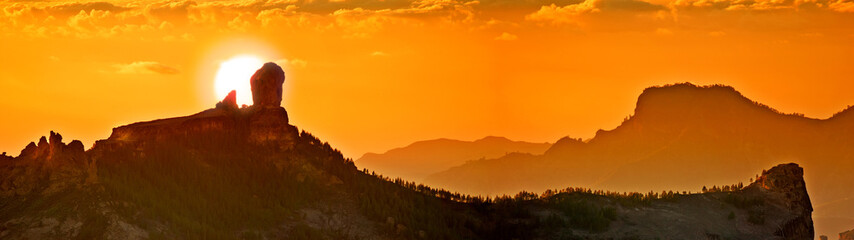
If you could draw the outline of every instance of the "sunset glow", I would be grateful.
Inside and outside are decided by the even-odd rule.
[[[283,138],[311,142],[300,146],[321,146],[353,168],[395,166],[393,173],[410,178],[430,179],[435,186],[460,187],[461,191],[492,187],[510,193],[529,188],[618,186],[606,181],[619,170],[630,174],[687,172],[656,158],[691,164],[687,155],[712,160],[711,150],[732,149],[768,153],[764,155],[723,154],[729,168],[691,165],[693,181],[668,181],[628,177],[616,191],[685,182],[667,190],[697,189],[696,183],[733,184],[771,167],[758,159],[801,163],[813,200],[820,232],[827,234],[854,226],[854,194],[813,186],[815,178],[849,176],[839,172],[812,172],[815,166],[831,169],[836,160],[854,166],[851,155],[822,150],[826,142],[782,142],[788,139],[831,139],[845,150],[852,141],[832,130],[850,130],[843,115],[854,116],[854,93],[854,0],[250,0],[181,0],[15,1],[0,1],[0,150],[2,158],[15,159],[29,143],[31,152],[63,139],[57,136],[38,139],[52,131],[60,132],[75,150],[92,148],[111,136],[124,141],[138,141],[127,132],[113,131],[122,127],[148,133],[198,136],[180,131],[224,127],[213,120],[239,125],[242,136],[267,137],[284,132]],[[457,154],[476,147],[492,154],[489,159],[517,152],[501,162],[520,162],[519,168],[487,164],[458,167],[488,156]],[[597,168],[603,172],[583,171],[587,176],[527,169],[535,159],[546,164],[545,170]],[[249,79],[263,64],[267,81],[256,81],[258,107],[240,108],[254,103]],[[702,111],[715,109],[722,119],[761,111],[747,120],[717,121]],[[757,130],[780,133],[780,144],[756,145],[769,134]],[[703,90],[717,100],[690,105]],[[677,89],[676,94],[643,94],[646,89]],[[542,176],[555,185],[542,184],[521,173]],[[502,190],[492,178],[512,176]],[[431,165],[412,159],[434,160],[429,153],[444,159]],[[461,146],[457,152],[438,154],[450,146]],[[752,167],[741,172],[730,171],[733,166]],[[569,150],[548,152],[552,146],[562,146]],[[231,90],[236,90],[236,105],[231,96],[223,100]],[[725,143],[714,146],[708,136]],[[510,144],[526,151],[508,151]],[[709,125],[731,123],[716,130]],[[811,163],[802,156],[822,158]],[[697,118],[680,126],[689,115]],[[286,146],[288,153],[303,153]],[[781,118],[769,125],[763,120]],[[661,164],[657,169],[643,161]],[[666,97],[642,99],[638,96]]]
[[[0,107],[19,118],[4,118],[0,149],[12,153],[48,129],[61,129],[90,146],[94,141],[108,136],[110,127],[134,121],[188,113],[210,107],[224,95],[212,83],[221,63],[237,55],[250,54],[282,64],[287,76],[283,105],[298,125],[331,142],[347,156],[356,157],[413,141],[443,137],[470,140],[492,135],[537,142],[553,141],[562,136],[592,138],[597,130],[615,128],[634,108],[635,97],[646,87],[688,81],[697,84],[724,84],[733,86],[747,96],[784,112],[804,113],[807,117],[826,118],[854,103],[853,88],[854,64],[854,14],[849,1],[718,1],[712,4],[701,1],[616,1],[608,0],[566,1],[391,1],[232,1],[175,2],[147,1],[68,2],[64,1],[1,2],[0,23],[0,85],[5,95]],[[52,107],[58,102],[74,102],[58,110]],[[238,92],[241,104],[250,97]]]
[[[240,105],[252,105],[252,100],[250,84],[250,78],[256,70],[262,66],[264,62],[255,56],[245,55],[241,55],[232,58],[221,63],[217,72],[214,82],[216,95],[218,99],[224,98],[231,90],[237,90],[237,103]]]

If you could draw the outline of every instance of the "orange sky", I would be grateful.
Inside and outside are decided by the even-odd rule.
[[[214,106],[213,76],[219,63],[235,55],[254,54],[283,64],[287,75],[283,105],[288,110],[292,123],[341,149],[346,156],[357,158],[365,152],[379,152],[418,140],[443,137],[470,140],[492,135],[537,142],[552,142],[563,136],[589,138],[600,128],[611,129],[632,113],[637,95],[647,86],[679,82],[732,85],[748,97],[786,112],[797,112],[824,119],[854,102],[854,0],[687,0],[643,2],[638,0],[474,1],[440,0],[408,1],[319,0],[311,1],[271,0],[267,1],[144,1],[78,2],[6,1],[0,3],[0,96],[0,135],[0,150],[16,156],[25,145],[54,129],[69,139],[81,139],[87,145],[109,136],[112,127],[140,121],[191,114]]]

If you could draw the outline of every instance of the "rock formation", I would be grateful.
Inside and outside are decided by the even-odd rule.
[[[850,231],[843,232],[839,234],[839,240],[854,240],[854,229],[852,230],[848,230]]]
[[[238,109],[238,106],[236,100],[236,90],[231,90],[227,95],[222,101],[216,104],[216,109],[234,110]]]
[[[256,71],[250,79],[251,89],[253,97],[253,102],[255,106],[264,107],[270,106],[274,107],[278,107],[281,105],[282,95],[282,88],[285,78],[284,72],[281,67],[274,63],[269,62],[264,64],[261,68]]]
[[[794,163],[789,163],[776,166],[765,172],[748,187],[748,191],[756,189],[763,192],[767,191],[772,197],[766,199],[783,207],[790,215],[783,225],[779,226],[779,230],[775,231],[775,235],[788,239],[814,239],[815,235],[813,226],[812,215],[813,208],[809,197],[807,193],[806,186],[803,176],[803,169]]]
[[[286,110],[280,106],[284,73],[280,67],[274,63],[267,63],[251,77],[253,98],[255,105],[239,109],[236,102],[236,92],[233,91],[213,108],[188,116],[136,123],[116,128],[108,139],[96,142],[96,146],[115,145],[125,145],[129,144],[143,147],[155,144],[185,144],[194,145],[200,143],[208,144],[215,143],[227,146],[240,142],[250,142],[256,145],[286,149],[291,147],[298,134],[296,128],[290,124]]]
[[[48,137],[41,137],[38,144],[30,142],[17,158],[0,163],[10,173],[0,177],[0,195],[7,196],[22,195],[32,193],[51,193],[72,186],[79,186],[95,178],[94,166],[85,152],[82,142],[75,140],[68,144],[62,143],[62,135],[51,131]]]

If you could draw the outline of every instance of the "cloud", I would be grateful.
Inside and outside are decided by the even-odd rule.
[[[116,38],[152,41],[194,41],[212,34],[225,34],[238,32],[269,33],[312,33],[335,34],[347,39],[365,39],[380,35],[424,29],[479,31],[496,40],[511,40],[514,30],[535,26],[549,28],[567,25],[573,30],[592,31],[633,31],[654,34],[658,28],[683,32],[694,31],[703,34],[714,31],[739,32],[735,29],[800,28],[830,26],[843,31],[853,16],[845,14],[854,12],[854,0],[665,0],[660,4],[646,2],[651,0],[420,0],[350,0],[340,1],[318,0],[256,0],[210,1],[181,0],[177,1],[136,0],[132,1],[70,3],[58,1],[22,2],[0,2],[0,37],[31,38]],[[807,15],[816,12],[846,13],[830,15],[820,18],[811,18]],[[750,14],[755,11],[775,12],[773,14]],[[496,37],[493,33],[503,33]]]
[[[82,11],[87,12],[95,10],[103,11],[107,11],[116,13],[126,11],[132,8],[126,7],[118,6],[108,2],[88,2],[86,3],[68,3],[51,6],[44,8],[45,11],[53,13],[59,15],[73,15],[78,13]]]
[[[178,74],[180,71],[177,69],[158,62],[150,61],[139,61],[126,64],[115,64],[116,72],[122,74],[160,74],[169,75]]]
[[[560,7],[554,4],[543,6],[537,11],[526,16],[525,19],[532,21],[549,22],[555,24],[579,24],[577,17],[587,14],[594,14],[604,12],[622,12],[626,13],[651,12],[665,10],[666,7],[638,0],[584,0],[583,2],[561,6]]]
[[[836,0],[838,1],[833,1],[829,3],[828,8],[834,11],[841,12],[854,13],[854,1],[848,0]]]
[[[505,32],[502,33],[502,34],[494,38],[494,40],[508,41],[517,40],[518,38],[516,35]]]

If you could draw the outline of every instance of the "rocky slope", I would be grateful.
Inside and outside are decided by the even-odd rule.
[[[639,97],[634,114],[613,130],[600,130],[593,139],[585,141],[569,138],[560,139],[544,155],[532,156],[509,155],[504,157],[471,162],[427,177],[424,183],[470,194],[509,194],[523,190],[539,191],[568,185],[591,186],[595,188],[639,192],[667,190],[696,191],[706,186],[744,182],[764,167],[787,162],[795,162],[805,167],[808,186],[816,207],[816,221],[821,233],[834,234],[844,230],[832,222],[854,222],[854,175],[846,174],[854,170],[854,155],[850,151],[854,146],[854,108],[849,108],[827,119],[813,119],[794,114],[783,114],[769,107],[752,101],[729,86],[697,86],[686,83],[646,89]]]
[[[746,188],[734,187],[703,194],[620,194],[575,188],[538,194],[523,192],[513,197],[486,198],[458,194],[413,183],[382,178],[357,169],[353,162],[329,145],[289,124],[285,110],[271,97],[252,106],[239,108],[230,94],[214,108],[190,116],[137,123],[115,128],[110,138],[98,141],[92,149],[84,151],[79,141],[64,144],[60,135],[55,133],[27,146],[18,157],[3,157],[0,161],[0,238],[7,239],[418,239],[566,239],[667,238],[674,236],[696,239],[803,239],[812,237],[811,203],[805,187],[802,168],[794,164],[780,165],[765,172]],[[253,87],[271,77],[278,83],[280,68],[267,63],[253,79]],[[282,92],[268,86],[259,91]]]
[[[515,141],[502,137],[494,137],[490,136],[473,141],[464,141],[448,139],[440,139],[421,141],[416,142],[404,147],[392,149],[382,154],[372,153],[367,153],[355,161],[356,165],[361,168],[366,168],[388,177],[394,178],[398,177],[412,181],[420,181],[428,175],[456,166],[463,164],[467,161],[500,157],[507,154],[516,152],[520,153],[541,154],[552,145],[548,143],[532,143],[520,141]]]

